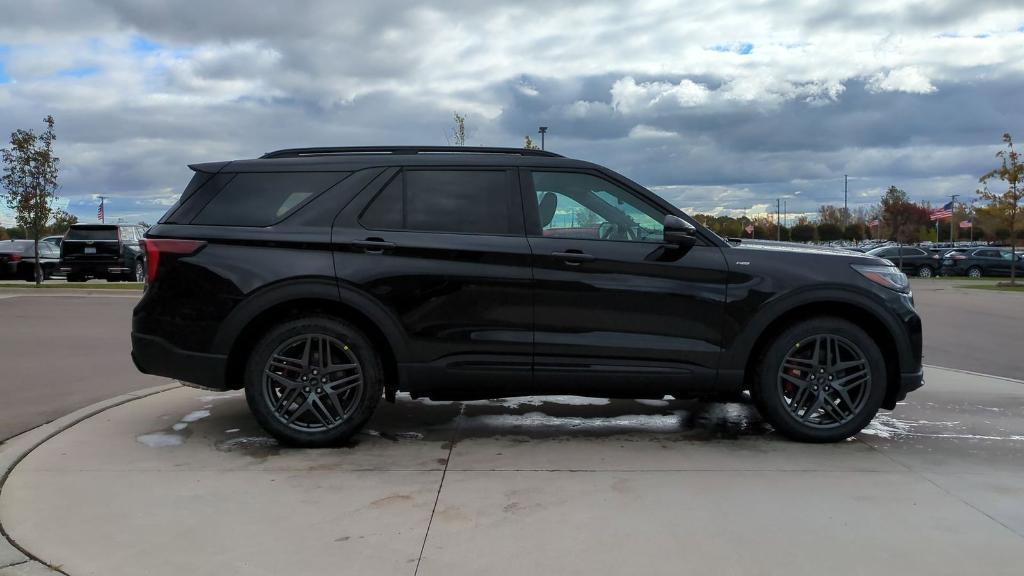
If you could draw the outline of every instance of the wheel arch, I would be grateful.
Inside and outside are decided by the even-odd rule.
[[[743,387],[748,390],[755,385],[756,367],[768,346],[788,327],[796,323],[813,317],[830,316],[841,318],[850,322],[864,330],[879,347],[885,362],[886,380],[886,395],[882,406],[890,409],[895,406],[896,398],[899,393],[902,357],[904,353],[894,335],[896,328],[885,321],[867,305],[857,301],[841,299],[826,299],[807,302],[798,303],[779,312],[765,322],[760,332],[749,347],[749,353],[743,363]]]
[[[380,351],[385,380],[385,394],[391,399],[398,387],[398,362],[407,357],[407,347],[398,322],[372,298],[353,289],[340,289],[335,282],[328,280],[308,280],[288,283],[267,289],[250,297],[227,318],[214,342],[214,350],[227,356],[225,379],[228,389],[239,389],[243,387],[244,366],[248,353],[269,327],[282,321],[303,315],[322,314],[338,317],[352,323],[364,333]]]

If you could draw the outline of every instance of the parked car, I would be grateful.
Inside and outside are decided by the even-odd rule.
[[[986,276],[1010,276],[1012,256],[1010,249],[987,247],[953,251],[945,255],[942,261],[942,274],[949,276],[967,276],[971,278],[980,278]],[[1024,271],[1024,254],[1018,252],[1016,269],[1018,274]]]
[[[0,242],[0,276],[7,278],[14,278],[29,281],[35,281],[35,273],[36,252],[33,240],[9,240]],[[39,258],[43,279],[49,279],[57,268],[59,261],[59,250],[51,243],[39,241]]]
[[[66,274],[68,282],[81,282],[89,278],[101,278],[113,282],[126,280],[142,282],[145,277],[145,257],[140,242],[146,230],[139,225],[119,224],[75,224],[70,227],[61,246],[60,270]]]
[[[941,257],[937,254],[916,246],[884,246],[868,251],[867,254],[878,257],[887,259],[898,266],[902,263],[902,270],[906,273],[924,278],[930,278],[937,274],[941,267]]]
[[[48,236],[41,239],[41,241],[49,242],[59,247],[63,241],[63,236],[57,235],[53,236]]]
[[[638,398],[684,397],[733,398],[748,390],[767,420],[786,437],[809,442],[839,441],[856,433],[883,407],[890,409],[922,381],[921,326],[905,275],[883,259],[839,249],[725,241],[657,195],[605,167],[543,151],[492,148],[394,147],[293,149],[274,152],[257,159],[191,165],[194,175],[177,202],[144,238],[149,286],[133,313],[132,356],[139,370],[214,389],[243,389],[256,420],[282,442],[306,446],[333,445],[350,437],[369,419],[382,395],[392,401],[398,391],[432,399],[461,400],[540,394]]]

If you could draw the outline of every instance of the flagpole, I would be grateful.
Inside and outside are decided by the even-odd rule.
[[[951,195],[950,211],[951,225],[950,234],[950,238],[951,248],[955,247],[954,242],[955,211],[955,202],[959,195],[958,193]]]

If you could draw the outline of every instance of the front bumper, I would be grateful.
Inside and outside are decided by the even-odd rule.
[[[226,376],[227,356],[198,353],[180,349],[160,338],[132,332],[132,360],[139,371],[145,374],[157,375],[176,379],[186,385],[213,390],[227,390]]]
[[[904,400],[909,393],[920,388],[924,385],[924,374],[922,368],[916,372],[910,373],[901,373],[898,392],[891,401],[891,405],[883,406],[888,409],[893,409],[896,403]]]

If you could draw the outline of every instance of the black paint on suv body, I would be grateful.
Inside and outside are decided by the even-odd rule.
[[[195,175],[179,201],[145,237],[150,284],[133,317],[133,357],[140,370],[212,389],[258,389],[246,377],[255,349],[274,328],[301,317],[333,317],[367,339],[380,366],[385,397],[400,391],[440,399],[473,399],[534,394],[572,394],[605,397],[734,397],[745,390],[777,388],[757,376],[779,335],[809,319],[831,318],[852,325],[857,335],[836,339],[836,358],[860,337],[876,347],[885,365],[874,367],[878,403],[889,408],[922,383],[921,326],[908,289],[887,287],[861,268],[892,266],[886,260],[845,251],[785,244],[734,244],[720,238],[653,193],[604,167],[547,153],[515,150],[390,148],[282,151],[260,159],[192,165]],[[780,373],[778,390],[786,391],[788,374]],[[804,371],[798,393],[812,375]]]

